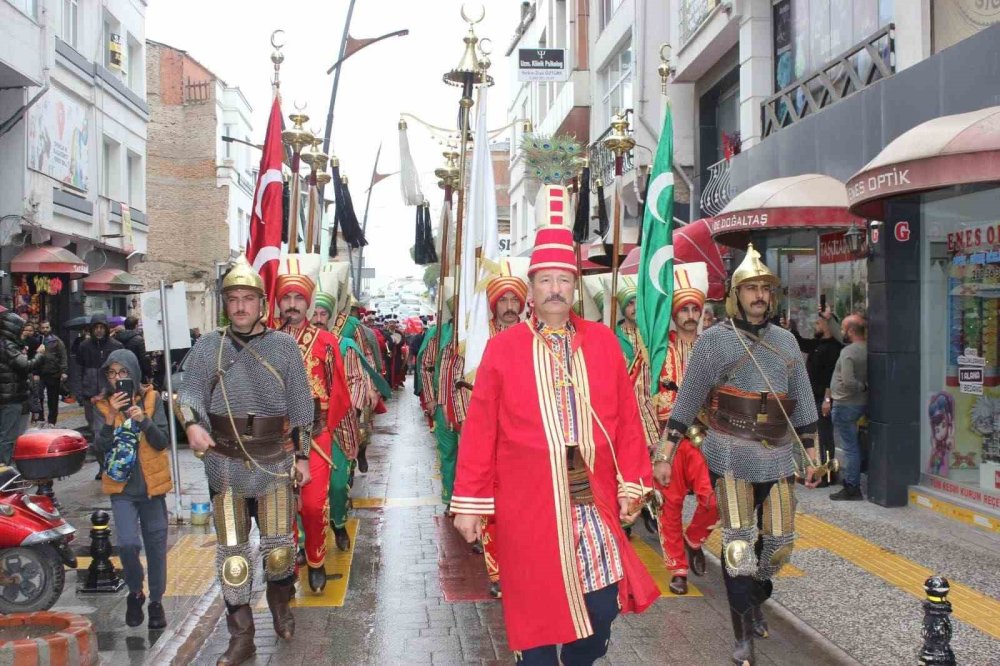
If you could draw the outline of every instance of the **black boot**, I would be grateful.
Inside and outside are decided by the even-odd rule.
[[[351,544],[350,538],[348,533],[346,527],[339,527],[341,528],[334,527],[333,529],[335,538],[335,542],[338,549],[344,552],[350,550]]]
[[[686,595],[688,592],[688,584],[686,576],[674,575],[669,584],[669,590],[676,595]]]
[[[359,448],[357,456],[357,468],[360,473],[365,474],[368,472],[368,463],[366,453],[367,446],[363,446]]]
[[[695,575],[700,576],[704,575],[706,568],[706,562],[704,553],[702,548],[692,548],[685,539],[684,546],[689,564],[690,570]]]
[[[489,593],[492,598],[498,599],[502,598],[502,592],[499,580],[491,583],[489,590]]]
[[[753,608],[752,619],[752,627],[754,636],[761,639],[765,639],[769,637],[769,628],[766,618],[760,605],[755,605]]]
[[[845,484],[841,490],[830,495],[830,500],[837,501],[862,501],[864,498],[862,492],[859,487]]]
[[[252,612],[249,605],[242,605],[231,609],[227,616],[227,626],[230,636],[228,648],[217,660],[217,666],[236,666],[245,662],[253,657],[256,651],[254,642],[255,630]]]
[[[754,638],[752,623],[752,608],[743,613],[730,608],[735,638],[735,644],[731,659],[733,664],[740,666],[753,666],[755,662],[753,638]]]
[[[319,567],[308,566],[308,580],[310,588],[314,593],[321,593],[325,588],[327,580],[326,570],[324,565],[320,565]]]
[[[158,630],[163,629],[168,625],[165,617],[165,612],[162,603],[158,601],[151,601],[148,608],[148,629],[153,630]]]
[[[641,514],[643,523],[647,531],[654,535],[658,535],[657,525],[653,516],[648,507],[643,506]]]
[[[134,594],[130,593],[127,598],[126,621],[126,625],[130,627],[136,627],[141,625],[144,621],[143,606],[145,602],[145,594],[141,591]]]
[[[294,616],[290,608],[289,603],[294,595],[294,586],[293,579],[285,581],[268,581],[266,589],[266,599],[272,615],[273,624],[276,634],[285,640],[290,640],[294,636],[295,626]]]

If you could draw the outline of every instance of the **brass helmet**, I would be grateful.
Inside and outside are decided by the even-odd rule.
[[[726,312],[729,317],[735,317],[740,316],[737,288],[742,284],[748,282],[764,281],[775,287],[780,287],[780,280],[761,260],[760,254],[751,243],[747,246],[747,251],[743,260],[733,273],[729,290],[726,300]],[[775,308],[776,293],[772,295],[771,308]]]
[[[244,288],[256,291],[263,297],[265,294],[264,284],[262,278],[249,263],[244,253],[241,252],[239,256],[235,261],[233,265],[223,278],[222,283],[222,293],[234,288]]]

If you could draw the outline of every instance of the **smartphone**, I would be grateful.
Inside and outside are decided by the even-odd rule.
[[[827,306],[827,302],[826,295],[821,293],[820,298],[820,312],[821,314],[825,312]]]
[[[132,399],[135,391],[133,379],[130,378],[126,379],[120,379],[115,382],[115,392],[124,393],[128,398],[128,402],[121,409],[121,411],[125,411],[132,406]]]

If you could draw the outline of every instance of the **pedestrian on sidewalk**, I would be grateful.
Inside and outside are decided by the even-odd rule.
[[[123,324],[124,328],[115,335],[115,339],[122,344],[124,348],[132,352],[138,360],[142,373],[142,381],[149,384],[151,377],[151,365],[146,353],[145,342],[142,333],[138,328],[139,321],[137,317],[133,316],[127,316]]]
[[[92,314],[89,332],[90,336],[80,344],[77,354],[82,371],[81,392],[80,401],[84,408],[85,416],[92,433],[92,447],[96,450],[93,443],[103,423],[100,413],[94,407],[94,399],[100,396],[104,387],[103,366],[112,352],[124,348],[118,341],[110,337],[106,314],[102,313]],[[99,480],[101,476],[101,468],[100,455],[97,455],[99,467],[95,480]]]
[[[568,193],[563,186],[546,186],[538,199],[539,226],[528,275],[535,314],[490,341],[480,365],[460,444],[457,476],[451,506],[457,529],[470,544],[482,536],[482,516],[496,516],[499,564],[504,576],[503,605],[508,642],[519,664],[590,665],[606,653],[613,621],[620,612],[643,612],[660,594],[626,537],[621,523],[633,521],[653,480],[636,398],[615,335],[604,325],[585,320],[571,313],[577,271],[571,229],[563,223]]]
[[[0,465],[11,465],[15,440],[23,433],[27,426],[28,416],[29,383],[28,378],[45,356],[45,347],[38,346],[34,360],[30,360],[24,350],[22,334],[26,322],[12,311],[1,311],[0,316]]]
[[[866,323],[861,316],[855,314],[845,318],[842,325],[843,338],[850,343],[842,350],[833,373],[830,390],[832,405],[831,413],[837,447],[843,452],[843,488],[829,496],[835,501],[847,500],[854,501],[864,500],[861,488],[861,454],[858,429],[858,421],[867,414],[868,396]]]
[[[40,402],[45,403],[47,397],[48,417],[48,424],[55,426],[57,422],[63,384],[68,378],[68,357],[65,345],[60,338],[53,333],[50,322],[42,320],[40,327],[42,342],[46,349],[46,353],[36,369],[36,375],[40,384],[39,397]]]
[[[41,390],[41,382],[36,372],[29,375],[29,397],[28,402],[30,414],[30,422],[32,426],[43,421]],[[24,324],[21,336],[24,351],[30,361],[35,361],[36,351],[41,344],[42,337],[36,333],[36,326],[31,320]]]
[[[168,523],[165,495],[172,490],[166,415],[159,393],[151,386],[140,383],[141,368],[134,354],[130,350],[121,349],[111,352],[101,369],[104,380],[102,395],[94,404],[104,420],[95,438],[98,454],[107,465],[102,481],[103,492],[110,495],[116,535],[125,580],[129,590],[125,620],[127,627],[138,627],[144,622],[143,606],[146,600],[143,583],[145,574],[138,554],[144,549],[149,575],[149,629],[164,629],[166,621],[162,600],[165,591]],[[131,387],[131,392],[117,390],[122,385]]]
[[[723,573],[735,639],[732,661],[736,664],[754,664],[754,638],[767,638],[768,631],[762,605],[772,593],[772,579],[789,560],[794,546],[795,471],[806,470],[806,486],[815,488],[817,472],[814,439],[817,415],[805,366],[794,335],[771,322],[774,302],[782,283],[761,261],[759,253],[749,244],[743,263],[734,271],[725,307],[729,319],[702,333],[695,344],[664,436],[669,442],[679,443],[704,409],[710,425],[701,448],[709,468],[722,524]]]

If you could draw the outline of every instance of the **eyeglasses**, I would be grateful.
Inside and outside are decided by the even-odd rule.
[[[105,373],[107,377],[113,379],[125,379],[129,377],[129,371],[124,368],[118,371],[113,370],[109,370]]]

